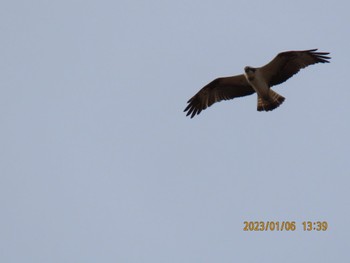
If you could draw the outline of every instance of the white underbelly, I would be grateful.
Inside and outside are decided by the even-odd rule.
[[[269,93],[269,88],[266,84],[259,82],[261,83],[251,83],[251,84],[253,88],[257,93],[259,96],[265,98],[263,97],[268,97]]]
[[[260,97],[268,97],[269,95],[269,87],[265,81],[264,81],[260,78],[259,74],[255,74],[255,78],[253,80],[249,80],[247,77],[247,80],[249,83]]]

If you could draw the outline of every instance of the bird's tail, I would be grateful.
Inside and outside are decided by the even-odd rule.
[[[278,107],[284,102],[285,98],[274,91],[270,89],[269,92],[269,98],[267,99],[261,98],[263,97],[258,96],[258,101],[257,110],[260,111],[271,111],[276,108]]]

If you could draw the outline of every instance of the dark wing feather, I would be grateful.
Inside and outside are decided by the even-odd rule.
[[[297,51],[289,51],[280,53],[270,62],[266,65],[261,68],[263,75],[267,77],[268,82],[270,86],[281,84],[300,71],[300,69],[304,68],[310,65],[318,63],[329,63],[330,57],[326,56],[330,53],[326,52],[317,52],[316,53],[317,49],[311,49],[313,50]]]
[[[213,104],[222,100],[227,100],[239,97],[250,95],[255,92],[253,88],[249,85],[244,75],[238,75],[238,76],[219,78],[215,79],[204,87],[195,95],[188,101],[188,104],[184,111],[184,112],[188,111],[186,116],[191,115],[191,119],[192,118],[200,113],[200,112]]]

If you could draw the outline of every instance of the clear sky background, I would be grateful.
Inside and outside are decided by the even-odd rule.
[[[349,59],[350,34],[349,1],[210,1],[206,0],[184,1],[96,1],[80,0],[40,1],[4,1],[0,5],[0,122],[0,262],[73,262],[163,263],[168,262],[286,262],[345,262],[349,257],[350,180],[349,119],[350,114]],[[256,95],[213,105],[192,120],[183,113],[187,100],[215,77],[241,74],[245,65],[262,66],[282,51],[314,48],[331,52],[331,64],[318,64],[305,69],[275,90],[286,98],[284,104],[273,112],[256,112]],[[245,232],[243,221],[296,221],[297,230],[293,232]],[[304,232],[301,225],[304,220],[327,221],[330,227],[324,232]]]

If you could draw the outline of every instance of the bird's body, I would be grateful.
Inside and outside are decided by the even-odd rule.
[[[312,50],[298,51],[290,51],[279,53],[272,61],[260,68],[244,67],[244,74],[230,77],[218,78],[209,83],[188,101],[188,104],[184,111],[192,118],[211,105],[222,100],[226,100],[249,95],[257,93],[258,98],[257,111],[270,111],[276,108],[282,104],[285,98],[271,89],[271,87],[282,83],[297,73],[301,69],[313,64],[320,63],[328,63],[330,58],[326,55],[330,53],[320,52],[316,52],[317,48]]]
[[[265,79],[261,69],[259,68],[245,67],[245,71],[244,76],[246,77],[247,81],[257,94],[257,111],[269,111],[274,109],[281,105],[285,99],[285,98],[274,91],[270,89],[269,83]]]
[[[244,74],[248,82],[253,88],[258,95],[259,96],[267,98],[268,97],[269,89],[268,83],[266,83],[266,82],[262,76],[260,69],[258,68],[245,67],[245,72]]]

